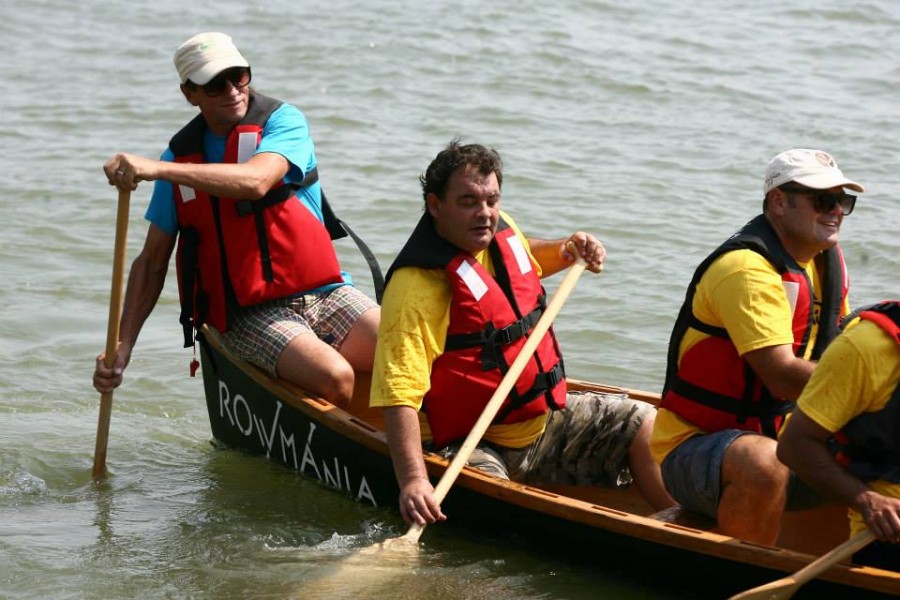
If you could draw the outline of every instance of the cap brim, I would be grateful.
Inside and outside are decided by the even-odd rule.
[[[238,54],[217,59],[206,64],[202,67],[191,73],[186,77],[192,82],[198,85],[204,85],[210,81],[221,72],[234,67],[249,67],[248,61]]]
[[[795,177],[793,181],[808,188],[821,190],[841,186],[862,193],[866,189],[860,184],[846,178],[841,175],[831,174],[819,174],[802,177]]]

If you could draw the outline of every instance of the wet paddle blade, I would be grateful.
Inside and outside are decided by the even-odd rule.
[[[865,531],[851,538],[792,575],[740,593],[729,598],[729,600],[784,600],[792,597],[795,592],[804,584],[808,582],[838,563],[848,558],[854,553],[874,540],[874,536],[869,530]]]

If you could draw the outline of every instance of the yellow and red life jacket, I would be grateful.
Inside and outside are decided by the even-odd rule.
[[[423,405],[433,436],[435,447],[440,448],[467,435],[515,359],[544,310],[545,294],[526,250],[512,228],[501,219],[497,232],[488,249],[496,273],[493,277],[470,253],[462,251],[437,235],[430,215],[426,213],[388,273],[388,279],[395,269],[405,266],[444,269],[452,292],[447,339],[444,351],[432,365],[430,387],[424,398]],[[543,339],[498,412],[494,423],[515,423],[538,417],[549,410],[564,408],[566,399],[566,384],[561,352],[552,329]]]
[[[697,427],[709,432],[731,429],[741,429],[764,434],[774,438],[785,414],[793,408],[793,403],[774,396],[762,383],[747,362],[740,357],[726,330],[703,323],[692,313],[693,300],[699,280],[717,258],[730,251],[748,249],[760,254],[770,262],[781,275],[785,288],[797,292],[793,318],[793,351],[796,356],[805,356],[815,317],[814,292],[806,271],[789,254],[765,217],[760,214],[726,241],[699,265],[689,286],[669,342],[666,379],[660,406],[674,412]],[[815,259],[817,268],[823,275],[823,298],[816,339],[810,358],[817,359],[838,332],[841,310],[849,288],[849,282],[840,247],[836,246],[819,254]],[[679,350],[688,327],[710,335],[694,345],[679,359]]]
[[[897,385],[885,407],[878,411],[862,413],[850,421],[829,440],[829,446],[839,463],[863,481],[882,480],[900,484],[900,385]],[[860,318],[872,321],[882,328],[900,345],[900,302],[888,301],[867,307],[858,311]]]
[[[263,198],[250,200],[218,197],[186,186],[173,185],[179,231],[176,260],[186,348],[191,346],[193,330],[206,323],[222,331],[227,331],[232,310],[288,296],[342,280],[337,257],[325,226],[296,196],[296,188],[315,183],[318,177],[314,168],[299,186],[277,184]],[[248,111],[244,118],[228,135],[223,163],[240,163],[250,158],[259,144],[266,122],[282,102],[251,92]],[[169,145],[178,163],[205,163],[204,143],[205,119],[199,114],[172,138]]]

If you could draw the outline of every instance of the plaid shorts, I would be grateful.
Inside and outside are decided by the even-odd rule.
[[[282,352],[296,336],[311,333],[334,348],[339,349],[354,324],[363,313],[377,306],[375,302],[351,285],[344,285],[324,293],[313,293],[275,300],[240,309],[230,328],[223,337],[229,349],[245,360],[257,365],[275,376],[277,361]]]
[[[625,394],[613,394],[587,391],[568,393],[566,410],[551,412],[543,435],[529,446],[521,449],[512,449],[486,443],[480,444],[467,463],[471,466],[503,478],[530,484],[596,485],[606,487],[625,487],[633,481],[628,466],[628,449],[643,421],[655,408],[649,403],[631,399]],[[459,449],[458,443],[444,450],[443,455],[450,456]]]

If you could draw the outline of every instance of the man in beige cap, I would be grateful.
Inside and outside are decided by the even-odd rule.
[[[716,518],[721,533],[760,543],[775,543],[782,513],[810,500],[775,454],[777,431],[813,371],[816,361],[837,332],[840,318],[848,313],[848,279],[838,240],[841,222],[854,208],[856,197],[844,190],[865,191],[861,185],[845,177],[830,154],[818,150],[792,149],[776,156],[765,169],[763,211],[706,258],[695,271],[670,339],[663,396],[651,440],[651,451],[661,466],[667,490],[683,507]]]
[[[251,68],[229,36],[214,32],[195,35],[177,48],[174,58],[184,98],[201,112],[174,136],[159,161],[119,152],[103,166],[110,184],[122,190],[134,190],[140,181],[155,181],[153,195],[145,216],[150,223],[143,250],[131,267],[122,316],[117,357],[112,370],[97,358],[93,385],[103,393],[119,386],[142,325],[154,307],[163,287],[171,254],[177,245],[178,280],[186,348],[193,345],[198,328],[205,323],[221,331],[226,344],[238,355],[336,405],[348,403],[354,389],[355,371],[371,372],[379,314],[377,305],[351,285],[348,276],[341,271],[326,223],[314,149],[306,119],[296,107],[258,94],[250,88]]]

